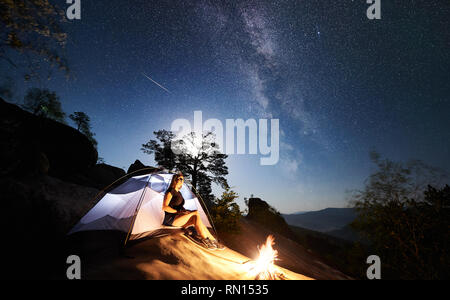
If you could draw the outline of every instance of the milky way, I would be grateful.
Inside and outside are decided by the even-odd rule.
[[[44,85],[60,94],[65,112],[84,111],[89,114],[99,145],[100,156],[108,163],[127,168],[137,157],[150,165],[155,162],[139,151],[140,145],[150,139],[154,130],[168,128],[175,118],[192,118],[194,110],[202,110],[205,118],[227,119],[276,118],[280,119],[280,162],[274,167],[261,167],[253,156],[229,157],[230,181],[242,198],[255,193],[284,212],[345,205],[345,190],[360,187],[372,170],[368,154],[372,149],[393,160],[421,159],[430,164],[450,169],[450,114],[449,56],[450,34],[449,27],[450,3],[446,1],[382,1],[382,20],[368,20],[366,16],[367,1],[287,1],[134,1],[112,0],[108,1],[82,1],[82,20],[70,22],[64,26],[69,35],[67,56],[73,79],[68,82],[57,76]],[[170,94],[142,76],[143,72],[168,89]],[[65,1],[59,1],[61,7],[66,7]],[[26,83],[23,88],[31,86],[36,83]],[[17,71],[7,69],[10,75]]]

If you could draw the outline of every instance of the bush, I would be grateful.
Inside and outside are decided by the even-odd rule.
[[[220,199],[215,197],[211,210],[211,216],[216,227],[218,231],[235,233],[239,232],[239,220],[241,216],[240,210],[238,204],[234,202],[238,195],[227,186]]]

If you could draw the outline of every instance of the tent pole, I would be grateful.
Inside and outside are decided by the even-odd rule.
[[[101,195],[105,196],[105,194],[106,190],[107,190],[118,182],[126,178],[126,177],[130,177],[131,178],[133,174],[144,171],[145,170],[153,170],[147,174],[151,174],[161,171],[157,168],[151,167],[146,167],[148,168],[143,168],[124,175],[107,186],[99,191],[92,199],[90,202],[94,202],[94,200],[96,204],[99,201],[95,199],[101,198],[100,197]]]
[[[108,189],[116,183],[125,178],[130,176],[131,177],[130,175],[132,175],[135,173],[137,173],[146,170],[153,170],[153,172],[148,173],[151,174],[155,172],[157,172],[159,171],[154,169],[156,168],[150,167],[147,168],[144,168],[134,171],[130,173],[126,174],[104,188],[92,199],[94,199],[101,195],[104,191]]]
[[[217,238],[219,238],[219,236],[214,224],[212,220],[212,218],[210,214],[206,204],[199,193],[198,192],[196,188],[191,183],[191,187],[194,189],[195,193],[196,193],[203,204],[203,205],[206,210],[207,214],[209,218],[209,220],[213,227],[214,231],[216,234]]]
[[[139,200],[137,207],[136,207],[132,222],[131,221],[130,227],[127,234],[123,247],[125,247],[130,237],[132,229],[134,226],[137,215],[143,200],[145,195],[146,189],[151,178],[152,174],[150,174],[149,178],[146,184],[143,189],[143,191]]]

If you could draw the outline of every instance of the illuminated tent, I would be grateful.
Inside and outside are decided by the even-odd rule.
[[[180,227],[164,226],[162,224],[164,217],[164,212],[162,209],[163,198],[172,178],[173,174],[159,172],[149,174],[134,176],[130,178],[123,183],[107,192],[100,200],[74,227],[68,234],[82,231],[105,230],[117,230],[127,233],[125,243],[129,240],[136,240],[145,237],[156,236],[175,229],[180,229]],[[206,227],[212,227],[204,211],[197,198],[184,182],[180,192],[185,200],[184,208],[190,210],[198,210],[201,218]]]

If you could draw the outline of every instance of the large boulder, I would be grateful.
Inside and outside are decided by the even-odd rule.
[[[48,174],[55,177],[65,179],[77,173],[84,173],[97,163],[98,152],[86,136],[71,127],[53,120],[36,116],[23,110],[17,106],[6,102],[0,98],[0,176],[21,176],[29,174]]]
[[[4,213],[1,219],[0,223],[4,229],[4,246],[0,252],[2,258],[2,274],[9,279],[15,279],[34,278],[32,276],[39,276],[39,278],[63,278],[67,267],[65,249],[66,234],[99,200],[96,196],[99,190],[62,181],[58,179],[43,175],[25,178],[0,177],[0,186],[2,198],[2,206]],[[27,273],[23,270],[32,270]]]
[[[98,164],[94,166],[89,170],[88,177],[90,184],[85,184],[101,189],[109,185],[126,175],[125,171],[123,169],[108,165],[101,163],[103,164]]]
[[[149,166],[144,165],[140,160],[136,160],[133,164],[132,163],[128,169],[127,174],[128,174],[141,170],[145,169],[144,173],[145,172],[152,171],[156,171],[161,169]]]
[[[295,236],[284,219],[278,211],[277,211],[266,202],[259,198],[250,198],[248,201],[248,213],[246,218],[255,222],[275,232],[283,235],[289,238],[291,238]]]

